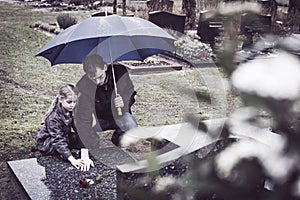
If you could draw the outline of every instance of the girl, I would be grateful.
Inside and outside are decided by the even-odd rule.
[[[77,97],[78,91],[74,86],[70,84],[66,84],[59,88],[59,93],[53,101],[48,111],[45,116],[44,122],[44,126],[38,133],[35,139],[37,149],[44,155],[49,155],[58,153],[63,159],[67,159],[75,168],[86,171],[88,170],[90,165],[94,166],[93,162],[89,159],[86,164],[82,159],[75,159],[72,155],[70,149],[79,149],[84,147],[76,131],[74,124],[72,113],[77,101]],[[72,127],[75,132],[71,132]]]

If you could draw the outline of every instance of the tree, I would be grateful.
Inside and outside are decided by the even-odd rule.
[[[126,16],[126,0],[122,0],[122,4],[123,16]]]
[[[113,0],[113,13],[116,14],[117,14],[117,0]]]
[[[182,3],[182,9],[184,14],[185,12],[186,16],[186,27],[189,28],[193,28],[195,24],[196,18],[196,0],[183,0]]]

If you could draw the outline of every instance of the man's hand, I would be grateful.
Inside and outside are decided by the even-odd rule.
[[[80,166],[80,170],[83,171],[89,171],[90,167],[90,166],[94,167],[94,163],[93,162],[89,157],[88,149],[84,148],[82,148],[81,151],[81,160],[83,160],[84,164]]]
[[[124,103],[122,97],[118,94],[116,98],[114,99],[114,103],[116,108],[123,108],[124,107]]]
[[[90,159],[88,159],[84,161],[84,165],[80,166],[80,170],[83,171],[89,171],[89,170],[91,166],[94,167],[94,164],[92,160]]]
[[[82,168],[85,164],[83,160],[81,159],[76,159],[72,156],[71,156],[69,157],[68,158],[68,159],[73,166],[77,169],[81,169],[81,166]]]

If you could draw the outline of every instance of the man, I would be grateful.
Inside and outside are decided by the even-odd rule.
[[[136,93],[133,84],[125,67],[120,65],[114,65],[114,67],[107,65],[99,55],[90,55],[85,60],[83,64],[83,68],[85,75],[80,79],[76,85],[80,93],[78,99],[78,104],[75,113],[75,121],[77,130],[85,146],[89,147],[98,146],[99,138],[96,132],[100,131],[111,130],[109,129],[115,130],[111,139],[115,145],[119,146],[120,135],[127,131],[138,126],[136,121],[131,112],[131,107],[135,101],[134,97]],[[115,94],[114,84],[113,69],[117,86],[118,95]],[[117,111],[119,109],[123,112],[119,114]]]

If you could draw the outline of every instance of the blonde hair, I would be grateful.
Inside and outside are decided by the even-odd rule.
[[[54,110],[56,106],[60,99],[62,99],[66,98],[71,95],[73,95],[77,96],[79,92],[75,86],[71,84],[65,84],[59,88],[59,91],[57,95],[53,101],[52,102],[49,108],[44,117],[43,123],[45,123],[48,118],[50,115]]]

